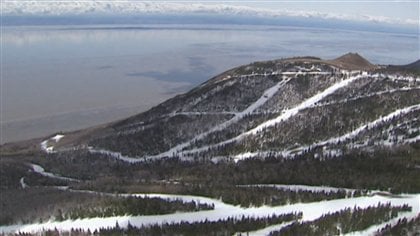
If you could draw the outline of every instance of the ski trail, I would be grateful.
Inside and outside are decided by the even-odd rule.
[[[148,160],[148,157],[131,157],[123,155],[119,152],[117,152],[101,149],[96,149],[92,147],[88,147],[88,151],[91,153],[96,154],[100,154],[108,156],[131,164],[142,162]]]
[[[420,90],[420,87],[403,87],[403,88],[380,91],[363,95],[361,95],[349,98],[336,101],[323,103],[318,104],[314,104],[314,105],[310,107],[319,107],[337,104],[344,103],[351,101],[354,101],[360,99],[367,98],[379,95],[388,94],[399,92],[403,92],[416,90]]]

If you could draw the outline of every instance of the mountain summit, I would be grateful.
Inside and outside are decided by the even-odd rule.
[[[361,56],[357,53],[348,53],[344,55],[337,58],[333,60],[331,60],[332,63],[342,68],[344,68],[352,70],[368,70],[377,69],[378,67],[372,64],[367,60]]]

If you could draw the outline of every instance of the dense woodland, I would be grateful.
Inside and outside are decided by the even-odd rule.
[[[189,202],[184,202],[181,200],[170,200],[170,201],[159,198],[139,197],[115,197],[111,198],[108,198],[92,206],[81,206],[63,211],[59,209],[55,217],[56,220],[60,221],[68,219],[90,218],[97,217],[104,217],[128,215],[134,216],[139,215],[154,215],[174,213],[175,212],[207,210],[214,209],[214,206],[193,201]]]
[[[223,202],[235,205],[240,205],[244,207],[267,205],[274,206],[290,204],[301,202],[311,202],[336,199],[350,197],[356,197],[365,194],[360,191],[356,191],[354,195],[352,193],[348,193],[344,190],[334,191],[323,191],[319,192],[299,190],[298,191],[282,189],[278,189],[271,187],[217,187],[215,186],[211,188],[206,187],[194,186],[187,194],[206,196],[219,199],[220,198]]]
[[[232,235],[236,233],[255,231],[272,225],[295,221],[301,218],[301,214],[299,213],[294,214],[290,213],[288,214],[274,215],[269,217],[263,218],[241,217],[243,218],[228,218],[224,220],[212,221],[203,221],[195,223],[182,222],[180,223],[165,223],[162,225],[155,225],[140,227],[140,228],[130,225],[126,228],[122,228],[118,224],[112,228],[103,228],[99,230],[95,230],[94,232],[75,229],[68,233],[74,236],[77,235],[108,235],[112,236],[123,235],[139,235],[150,236],[154,235],[158,236],[163,235],[178,235],[191,236],[202,235],[223,236]],[[64,235],[57,231],[48,231],[42,233],[49,236]],[[17,234],[20,235],[32,235],[30,234]]]
[[[321,159],[315,158],[309,153],[297,158],[291,159],[278,158],[250,159],[236,163],[222,161],[214,163],[208,161],[198,162],[186,162],[175,159],[168,159],[131,165],[121,162],[115,161],[111,165],[104,160],[90,154],[83,158],[50,158],[54,162],[63,162],[58,167],[66,163],[68,168],[82,170],[92,161],[109,170],[108,178],[101,177],[103,171],[87,170],[79,176],[90,175],[97,180],[93,182],[81,183],[80,185],[106,192],[125,192],[130,190],[126,187],[136,184],[136,186],[161,184],[159,191],[165,191],[165,187],[178,189],[182,191],[191,189],[191,186],[202,184],[207,187],[211,188],[215,187],[254,184],[301,184],[318,186],[322,185],[347,188],[364,189],[371,189],[389,191],[394,193],[407,192],[415,193],[420,191],[420,173],[417,168],[420,164],[420,145],[412,144],[398,149],[377,149],[374,153],[356,152],[340,157]],[[62,168],[57,173],[69,174],[68,169]],[[179,183],[174,186],[169,186],[171,181]],[[78,176],[70,175],[77,178]]]
[[[398,220],[397,224],[393,225],[388,224],[383,228],[376,233],[376,235],[381,236],[387,236],[398,235],[402,236],[415,235],[419,235],[420,233],[420,212],[419,214],[416,218],[409,220],[406,219],[408,218],[405,218]]]
[[[0,207],[2,213],[0,216],[0,225],[8,225],[22,223],[44,222],[50,220],[61,221],[71,219],[118,216],[127,215],[154,215],[167,214],[177,212],[189,212],[214,209],[213,205],[193,201],[187,202],[180,200],[166,200],[161,198],[151,197],[128,197],[111,194],[96,194],[90,193],[65,191],[49,188],[30,188],[32,189],[8,191],[7,193],[2,194],[2,204]]]

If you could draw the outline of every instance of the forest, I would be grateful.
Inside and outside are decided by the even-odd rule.
[[[268,217],[260,218],[249,217],[235,218],[230,217],[226,219],[215,221],[203,221],[195,223],[184,222],[176,223],[165,223],[161,225],[154,224],[154,225],[139,227],[141,228],[135,227],[129,224],[127,228],[122,228],[117,223],[115,227],[109,228],[102,228],[92,232],[79,229],[74,229],[69,232],[60,232],[56,230],[53,230],[42,232],[43,235],[50,236],[66,235],[66,234],[75,236],[98,235],[115,236],[119,235],[146,236],[181,235],[188,236],[204,235],[219,236],[232,235],[236,233],[247,232],[253,231],[273,225],[295,221],[301,218],[301,213],[288,213],[290,214],[273,215]],[[28,236],[32,234],[16,234]],[[242,233],[242,235],[246,235],[246,233]]]

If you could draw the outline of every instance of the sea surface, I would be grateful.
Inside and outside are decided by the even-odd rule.
[[[1,143],[39,137],[62,131],[75,130],[124,118],[146,110],[175,95],[184,92],[229,68],[259,60],[266,60],[296,56],[315,56],[327,59],[332,59],[348,52],[357,52],[375,64],[407,64],[420,58],[419,38],[418,34],[402,34],[307,28],[263,26],[197,25],[92,25],[88,26],[22,26],[2,28],[1,99]]]

